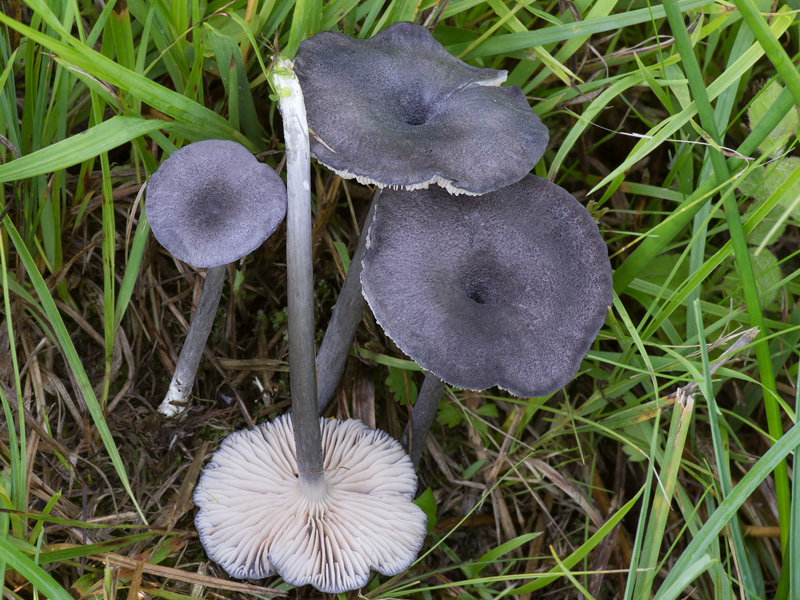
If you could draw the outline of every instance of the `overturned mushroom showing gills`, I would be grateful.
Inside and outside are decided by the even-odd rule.
[[[310,584],[322,592],[339,593],[366,585],[371,569],[386,575],[396,575],[411,566],[421,548],[426,531],[426,516],[412,501],[418,481],[410,460],[398,443],[382,431],[369,429],[361,421],[321,419],[325,482],[323,490],[310,490],[298,477],[291,415],[285,415],[270,423],[228,435],[205,468],[193,498],[199,509],[195,522],[206,553],[233,577],[254,579],[266,577],[277,571],[287,582],[295,586]]]
[[[175,257],[196,267],[207,268],[206,280],[197,310],[178,360],[166,397],[158,408],[166,416],[174,416],[185,408],[220,299],[227,264],[242,258],[260,246],[275,230],[284,218],[287,202],[286,189],[280,177],[267,165],[261,163],[241,144],[223,140],[208,140],[190,144],[172,153],[148,180],[146,214],[154,236]]]
[[[411,23],[396,23],[367,40],[357,40],[335,32],[321,32],[300,43],[295,61],[296,73],[303,89],[309,125],[315,135],[311,142],[311,155],[343,177],[391,188],[420,189],[435,183],[454,193],[482,194],[522,179],[534,166],[543,153],[548,141],[547,129],[533,112],[518,86],[500,87],[508,72],[473,67],[447,53],[425,28]]]
[[[368,238],[361,279],[364,295],[380,325],[405,353],[448,384],[478,391],[496,385],[520,397],[542,396],[561,388],[574,376],[603,323],[612,300],[611,270],[606,247],[590,214],[567,191],[544,179],[529,175],[520,182],[481,197],[454,197],[439,189],[410,192],[383,190]]]

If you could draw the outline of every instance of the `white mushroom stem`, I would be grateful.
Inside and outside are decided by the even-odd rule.
[[[414,465],[418,466],[424,448],[427,435],[437,415],[438,409],[445,387],[445,383],[435,375],[429,372],[426,376],[411,413],[411,420],[407,425],[401,440],[402,446],[408,451]]]
[[[317,362],[317,396],[320,414],[324,411],[333,399],[346,364],[347,357],[364,310],[365,302],[362,292],[361,283],[362,260],[366,249],[367,235],[375,213],[375,208],[380,192],[379,188],[374,194],[364,223],[361,231],[361,235],[318,353]]]
[[[185,410],[192,390],[197,370],[208,338],[212,327],[221,296],[226,273],[227,265],[207,268],[206,276],[198,306],[182,348],[166,395],[158,409],[160,413],[167,417],[172,417]]]
[[[312,249],[312,225],[310,201],[310,157],[307,120],[302,92],[291,61],[282,57],[277,60],[272,72],[271,79],[279,99],[279,106],[284,126],[286,157],[288,202],[287,209],[287,268],[290,389],[292,397],[293,423],[300,487],[313,496],[324,495],[324,478],[321,433],[317,400],[314,331]]]

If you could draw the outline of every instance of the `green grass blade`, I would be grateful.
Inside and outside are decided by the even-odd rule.
[[[203,132],[206,136],[234,140],[253,150],[254,146],[244,135],[233,129],[227,121],[209,109],[196,103],[182,95],[121,66],[99,53],[86,47],[75,41],[73,45],[68,45],[39,32],[0,13],[0,22],[17,31],[95,77],[108,82],[133,94],[140,100],[181,122]],[[40,6],[40,0],[32,1],[31,5]]]
[[[73,600],[72,596],[62,587],[45,571],[38,565],[9,543],[7,539],[0,537],[0,560],[4,561],[6,566],[15,570],[32,584],[35,589],[43,593],[52,600]]]
[[[172,124],[158,120],[150,120],[137,117],[116,116],[91,128],[87,131],[51,145],[0,166],[0,183],[26,179],[61,170],[93,158],[104,152],[111,150],[138,137],[160,129],[169,129]]]
[[[506,34],[487,41],[464,57],[467,60],[487,56],[507,55],[526,50],[534,46],[544,46],[579,37],[587,37],[649,22],[653,19],[665,18],[663,6],[655,5],[650,8],[630,10],[607,17],[581,21],[577,23],[568,23],[558,26],[541,28],[523,33]],[[699,8],[713,3],[713,0],[683,0],[679,2],[679,10],[686,11]],[[469,44],[450,45],[447,50],[455,55],[460,55]]]
[[[566,558],[562,560],[562,564],[566,569],[571,569],[582,560],[607,537],[637,503],[644,492],[643,486],[636,494],[598,529],[585,543]],[[514,590],[517,595],[534,592],[552,583],[564,575],[562,567],[556,566],[543,576]]]
[[[684,576],[691,566],[704,558],[709,545],[735,516],[737,511],[755,491],[758,487],[800,443],[800,425],[795,425],[762,456],[732,490],[730,495],[720,504],[716,511],[706,522],[698,533],[687,546],[677,561],[673,564],[659,592],[655,595],[654,600],[662,600],[677,597],[670,595],[677,582],[685,586],[692,582]]]
[[[709,554],[703,554],[696,560],[686,566],[685,570],[668,585],[666,584],[660,589],[657,597],[661,600],[675,600],[682,595],[684,590],[691,585],[692,582],[701,575],[713,565],[715,561]]]
[[[705,255],[707,230],[705,225],[710,205],[705,205],[695,217],[692,230],[694,244],[690,252],[689,272],[693,273],[701,266]],[[719,130],[724,130],[729,122],[738,91],[739,86],[730,86],[720,94],[717,100],[714,113],[716,123]],[[733,63],[752,45],[754,37],[748,28],[742,26],[737,34],[726,65],[726,70],[732,67]],[[693,313],[694,300],[699,299],[700,293],[699,289],[690,295],[687,307],[687,338],[691,338],[697,333],[695,326],[696,319]],[[708,150],[706,151],[700,175],[700,182],[712,175],[713,171]],[[693,178],[686,177],[686,190],[691,190],[694,186]],[[693,161],[686,161],[690,166]]]
[[[656,452],[659,428],[657,424],[660,419],[660,413],[657,413],[656,424],[651,430],[650,445],[644,490],[644,504],[639,515],[630,564],[629,576],[627,580],[623,598],[632,598],[635,590],[636,576],[641,564],[648,510],[647,503],[650,499],[656,465]],[[635,346],[638,350],[645,364],[646,371],[649,375],[653,390],[654,400],[658,401],[658,387],[655,378],[655,372],[648,353],[640,336],[619,296],[615,294],[613,300],[613,305],[630,337],[630,343],[631,349]]]
[[[297,49],[300,42],[318,32],[322,13],[322,4],[321,0],[296,0],[292,20],[291,28],[287,47],[282,51],[282,55],[292,59],[296,53]]]
[[[776,69],[798,104],[800,104],[800,74],[775,34],[770,29],[753,0],[733,0],[747,25],[752,31],[758,41],[762,46],[767,57]]]
[[[764,389],[764,401],[770,435],[777,439],[784,433],[780,408],[775,400],[776,386],[769,346],[764,337],[766,333],[757,284],[755,279],[737,202],[733,194],[723,194],[723,203],[738,273],[741,280],[752,326],[759,328],[760,332],[756,339],[755,346],[762,385]],[[696,59],[689,35],[675,0],[664,0],[664,5],[675,40],[677,50],[682,55],[682,64],[686,73],[701,123],[713,142],[721,146],[721,138],[717,129],[716,121],[699,65]],[[780,522],[783,526],[781,536],[783,546],[788,538],[789,508],[789,480],[785,465],[779,465],[775,477]],[[739,556],[745,594],[752,588],[752,580],[740,532],[737,537],[738,525],[732,524],[735,550]],[[716,176],[724,180],[729,178],[728,164],[720,151],[710,150],[710,157]],[[718,464],[721,471],[725,469],[724,464]],[[725,490],[723,481],[723,495]]]
[[[637,576],[635,596],[639,598],[649,598],[653,582],[658,572],[659,554],[662,544],[665,530],[678,477],[680,472],[683,453],[693,414],[694,402],[691,396],[676,400],[670,425],[670,429],[664,445],[665,451],[659,479],[662,485],[658,488],[654,497],[643,545],[642,557],[639,566],[643,571],[641,577]]]
[[[25,508],[28,502],[27,495],[28,488],[27,479],[26,428],[22,417],[24,410],[21,379],[14,337],[14,330],[9,290],[6,251],[0,239],[0,264],[3,292],[3,303],[8,341],[14,377],[17,404],[16,411],[19,417],[19,433],[15,428],[11,403],[0,386],[0,399],[7,428],[11,489],[10,495],[14,507],[18,509]],[[22,521],[16,520],[12,523],[15,535],[20,536],[24,535]]]
[[[669,139],[677,132],[691,122],[692,118],[698,114],[697,102],[692,102],[680,112],[660,123],[646,134],[645,138],[631,151],[624,161],[607,175],[594,187],[593,191],[606,185],[619,175],[624,173],[649,154],[657,147]],[[707,90],[703,87],[703,97],[707,100],[712,100],[732,86],[738,86],[739,79],[765,54],[761,44],[755,43],[732,64],[725,71],[721,76],[710,83]],[[787,30],[792,21],[790,16],[784,15],[775,19],[772,28],[778,35]],[[665,66],[671,64],[678,59],[676,55],[662,62]],[[749,152],[738,150],[743,156],[750,156],[755,148]],[[718,176],[717,181],[723,181],[728,178]]]
[[[140,270],[150,230],[149,225],[143,211],[141,211],[136,231],[134,235],[128,259],[119,288],[118,295],[115,306],[114,325],[115,330],[120,326],[123,317],[129,305]]]
[[[208,37],[215,55],[222,82],[228,94],[229,102],[229,112],[231,116],[236,115],[236,120],[232,120],[232,125],[237,129],[239,122],[249,138],[253,140],[260,140],[265,136],[259,122],[247,77],[242,55],[238,44],[233,40],[208,24],[204,24],[204,30],[208,32]]]
[[[699,306],[699,300],[695,300],[695,312],[703,369],[703,378],[700,383],[700,389],[708,405],[708,417],[719,481],[720,496],[723,500],[730,495],[731,483],[728,458],[723,447],[721,427],[718,417],[719,410],[715,398],[711,380],[711,374],[702,315]],[[753,597],[754,581],[739,524],[738,519],[735,515],[728,524],[736,558],[742,577],[741,585],[747,598]],[[763,345],[767,343],[762,340]]]
[[[800,560],[797,559],[800,555],[800,477],[794,476],[792,482],[791,532],[787,555],[788,557],[787,563],[789,571],[788,583],[790,591],[790,597],[795,598],[800,596]],[[795,396],[795,425],[800,421],[800,370],[799,368],[795,386],[797,392]],[[800,458],[800,445],[795,450],[793,464],[797,465]]]

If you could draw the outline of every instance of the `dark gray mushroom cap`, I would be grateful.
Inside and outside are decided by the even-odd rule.
[[[529,175],[519,182],[481,197],[455,198],[440,189],[410,192],[385,190],[381,195],[369,234],[361,278],[364,295],[380,325],[406,354],[450,385],[477,391],[496,385],[522,397],[543,396],[565,385],[575,374],[604,321],[612,299],[611,271],[607,250],[594,221],[583,206],[562,188],[544,179]]]
[[[517,181],[530,171],[546,149],[548,133],[518,87],[500,87],[508,72],[473,67],[447,53],[425,28],[411,23],[396,23],[368,40],[353,39],[335,32],[321,32],[301,43],[294,64],[303,91],[309,125],[319,140],[312,136],[311,153],[321,162],[344,177],[385,187],[421,189],[434,182],[454,193],[482,194]]]
[[[418,480],[412,462],[399,443],[383,431],[370,429],[359,420],[321,419],[326,491],[321,497],[308,498],[297,476],[297,465],[291,415],[285,415],[253,429],[235,432],[226,438],[204,470],[194,494],[194,502],[200,509],[194,520],[206,553],[232,576],[239,578],[264,578],[277,571],[288,583],[297,586],[309,584],[323,592],[339,593],[365,586],[371,569],[389,576],[406,570],[416,558],[426,535],[426,516],[413,502]]]
[[[287,201],[286,187],[280,177],[267,165],[261,163],[243,146],[235,142],[222,140],[208,140],[190,144],[172,153],[148,180],[146,214],[155,238],[175,257],[197,267],[208,268],[231,263],[255,250],[273,233],[285,216]]]

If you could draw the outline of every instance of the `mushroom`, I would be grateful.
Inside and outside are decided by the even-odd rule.
[[[311,490],[299,479],[291,415],[285,415],[253,429],[235,432],[224,440],[204,470],[194,494],[194,502],[200,509],[194,520],[206,553],[236,578],[264,578],[277,571],[292,586],[310,584],[322,592],[339,593],[366,585],[371,568],[385,575],[396,575],[409,567],[419,553],[426,531],[426,516],[412,501],[417,485],[414,467],[399,443],[380,430],[371,430],[358,420],[320,419],[324,459],[325,487]]]
[[[508,72],[473,67],[450,55],[425,27],[403,22],[392,25],[368,40],[359,40],[334,32],[321,32],[300,43],[295,61],[296,72],[303,89],[310,126],[315,135],[311,142],[311,155],[343,177],[390,188],[421,189],[435,183],[454,193],[482,194],[520,180],[538,162],[548,142],[548,131],[530,107],[519,86],[500,87]]]
[[[286,211],[286,189],[280,177],[267,165],[261,163],[243,146],[235,142],[223,140],[207,140],[190,144],[172,153],[148,180],[146,214],[154,236],[175,257],[196,267],[207,268],[206,279],[196,313],[178,359],[168,391],[158,410],[167,417],[174,416],[185,408],[206,341],[209,335],[221,295],[227,265],[245,256],[260,246],[275,230],[283,219]]]
[[[313,286],[311,255],[310,175],[307,126],[302,93],[289,61],[279,57],[269,77],[277,92],[284,126],[287,169],[287,261],[289,353],[292,414],[250,431],[238,432],[226,439],[204,472],[194,496],[199,509],[196,525],[207,553],[235,577],[264,577],[276,570],[293,585],[311,584],[324,591],[340,592],[364,585],[372,568],[386,574],[396,574],[411,565],[425,537],[425,516],[411,501],[416,487],[414,468],[399,445],[382,432],[369,431],[360,421],[320,421],[317,405],[314,355]]]
[[[612,299],[611,269],[606,247],[590,214],[567,191],[544,179],[529,175],[519,182],[481,197],[457,198],[438,188],[413,192],[383,190],[368,237],[361,277],[363,293],[380,325],[399,347],[420,365],[450,385],[478,391],[496,385],[522,397],[543,396],[564,386],[575,374],[604,321]],[[421,442],[424,436],[414,430],[415,438]]]
[[[517,86],[500,87],[508,72],[473,67],[450,55],[424,27],[411,23],[396,23],[367,40],[353,39],[335,32],[321,32],[300,43],[294,69],[303,89],[309,125],[312,131],[311,155],[343,177],[391,188],[420,189],[435,183],[453,193],[482,194],[516,182],[526,175],[540,159],[548,142],[548,132]],[[355,256],[318,355],[318,400],[321,411],[331,402],[363,309],[359,286],[360,262]]]

